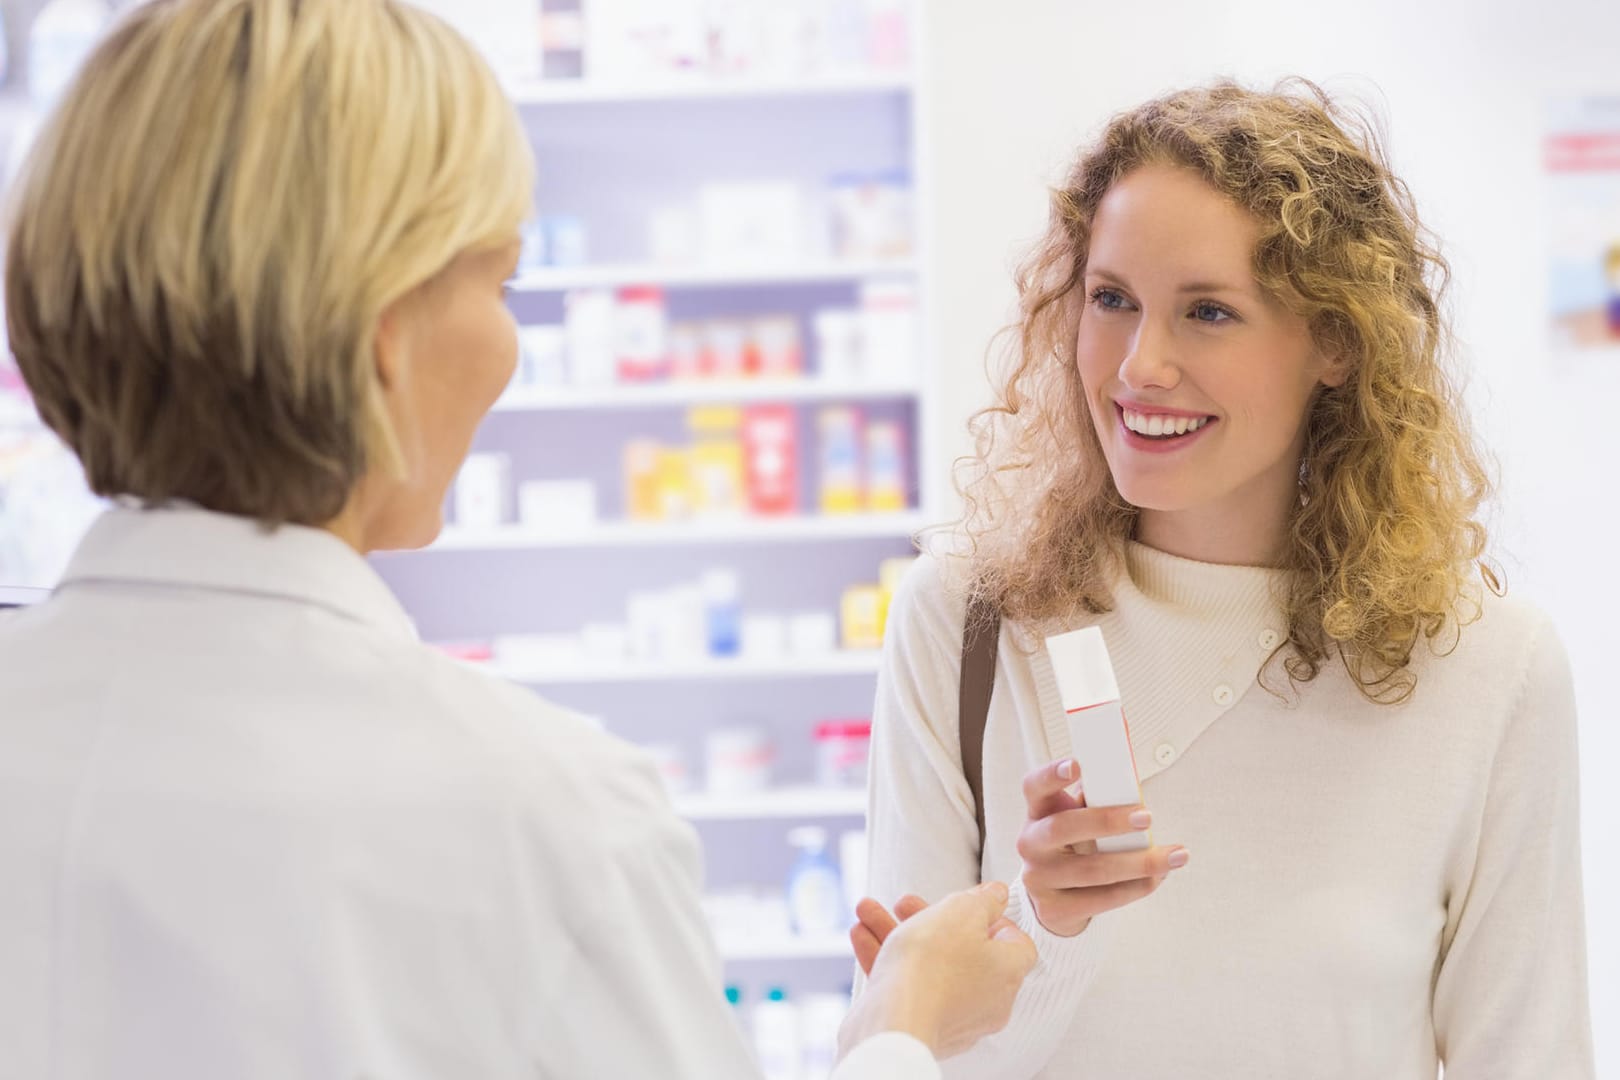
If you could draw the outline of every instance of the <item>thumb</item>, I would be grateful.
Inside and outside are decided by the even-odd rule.
[[[1009,900],[1009,891],[1006,883],[998,881],[988,881],[974,887],[969,893],[979,905],[984,915],[987,927],[1002,917]]]

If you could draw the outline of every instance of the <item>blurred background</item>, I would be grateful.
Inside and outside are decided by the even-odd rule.
[[[1229,75],[1255,85],[1303,74],[1382,118],[1393,160],[1453,265],[1451,302],[1476,419],[1501,468],[1493,538],[1510,586],[1553,612],[1570,651],[1580,695],[1588,930],[1599,1074],[1620,1069],[1620,1037],[1601,1020],[1620,1016],[1620,885],[1606,843],[1620,816],[1605,764],[1620,757],[1619,710],[1602,675],[1616,647],[1617,449],[1605,401],[1620,400],[1620,4],[1554,0],[1538,5],[1378,0],[1336,7],[1254,0],[1116,5],[1058,0],[437,0],[428,3],[484,47],[517,102],[540,164],[535,213],[510,301],[523,328],[520,372],[483,431],[446,507],[450,528],[430,550],[376,559],[427,639],[586,713],[654,752],[673,794],[706,841],[710,914],[726,958],[728,988],[774,1076],[824,1073],[852,971],[843,929],[861,884],[868,721],[888,596],[920,526],[955,514],[950,462],[966,450],[965,417],[988,401],[987,349],[1014,309],[1010,267],[1045,223],[1046,187],[1110,113],[1177,86]],[[51,585],[97,505],[62,448],[39,426],[20,380],[0,349],[0,585]],[[0,184],[9,178],[41,115],[119,6],[96,0],[0,0]]]

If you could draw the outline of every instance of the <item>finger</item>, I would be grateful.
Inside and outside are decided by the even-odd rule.
[[[959,903],[970,903],[977,906],[984,926],[988,927],[1001,918],[1009,901],[1009,889],[1005,882],[991,880],[984,882],[951,898]]]
[[[1023,788],[1030,820],[1038,820],[1052,814],[1084,806],[1083,799],[1069,794],[1066,789],[1080,779],[1079,765],[1073,758],[1066,758],[1031,771],[1024,779]]]
[[[874,899],[867,897],[858,902],[856,906],[856,915],[859,921],[872,935],[880,945],[897,925],[897,921],[883,905]]]
[[[1021,976],[1028,973],[1034,966],[1038,958],[1038,952],[1031,938],[1009,920],[1001,919],[991,927],[991,937],[1001,947],[1008,957],[1008,962],[1012,964]]]
[[[1060,856],[1046,860],[1027,863],[1024,874],[1026,882],[1037,889],[1052,890],[1093,888],[1146,878],[1163,878],[1185,862],[1185,849],[1178,846],[1170,848],[1157,847],[1142,851]]]
[[[880,951],[881,943],[863,923],[858,923],[851,928],[849,936],[857,960],[863,973],[869,976]]]
[[[1028,823],[1020,835],[1020,841],[1026,841],[1035,848],[1054,851],[1095,841],[1104,837],[1128,835],[1145,831],[1152,826],[1152,813],[1140,804],[1114,807],[1080,808],[1060,812]]]
[[[1058,922],[1074,922],[1139,901],[1158,889],[1164,878],[1143,878],[1092,888],[1046,891],[1042,903],[1042,920],[1048,924],[1047,917]]]
[[[900,898],[895,907],[895,914],[900,921],[904,921],[920,913],[929,906],[928,902],[917,896],[908,894]]]

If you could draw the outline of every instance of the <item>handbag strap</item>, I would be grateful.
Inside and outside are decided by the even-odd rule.
[[[993,601],[976,597],[969,603],[964,626],[959,692],[959,736],[963,773],[973,797],[978,835],[978,850],[981,866],[986,837],[983,789],[983,753],[988,711],[993,690],[1001,618],[999,609]]]

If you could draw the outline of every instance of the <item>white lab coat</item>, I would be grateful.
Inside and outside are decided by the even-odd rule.
[[[675,816],[645,756],[578,717],[441,656],[418,642],[401,607],[363,559],[327,532],[295,527],[268,532],[248,521],[186,508],[146,510],[114,509],[93,526],[52,599],[0,617],[0,1079],[9,1080],[378,1080],[667,1077],[712,1080],[756,1075],[747,1047],[719,990],[719,961],[699,909],[700,854],[694,831]],[[937,1069],[920,1042],[894,1034],[867,1041],[841,1067],[838,1080],[937,1078]]]

